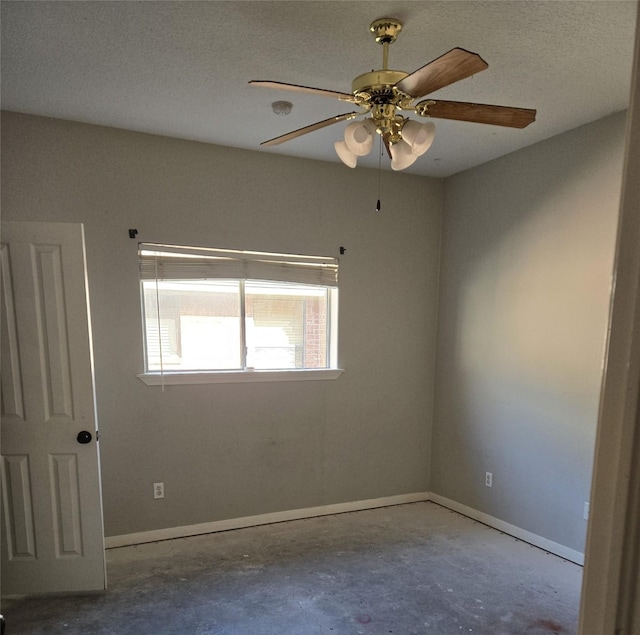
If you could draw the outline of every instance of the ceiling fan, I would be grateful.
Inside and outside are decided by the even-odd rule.
[[[263,142],[261,146],[274,146],[342,121],[351,120],[363,115],[370,115],[359,121],[354,121],[346,127],[344,141],[337,141],[334,147],[341,160],[350,167],[356,166],[358,156],[364,156],[372,150],[374,134],[380,135],[391,159],[391,169],[401,170],[409,166],[431,146],[436,128],[432,122],[422,123],[402,116],[399,111],[408,111],[425,118],[438,118],[496,125],[523,129],[535,120],[536,111],[531,109],[442,100],[426,99],[414,104],[416,100],[485,69],[489,66],[479,55],[460,48],[453,49],[411,73],[388,69],[389,45],[395,41],[402,28],[402,22],[393,18],[383,18],[374,21],[369,28],[378,43],[384,47],[382,69],[361,74],[352,81],[352,93],[347,93],[273,81],[253,80],[250,85],[325,96],[356,105],[363,110],[334,116]]]

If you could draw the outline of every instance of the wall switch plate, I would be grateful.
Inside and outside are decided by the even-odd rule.
[[[153,486],[154,495],[154,499],[159,499],[164,498],[164,483],[160,482],[161,483],[154,483]]]
[[[590,503],[588,502],[584,502],[583,509],[583,519],[588,521],[590,509]]]
[[[485,485],[488,487],[492,487],[493,476],[492,472],[486,472],[485,475]]]

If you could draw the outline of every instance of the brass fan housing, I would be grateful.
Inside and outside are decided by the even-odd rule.
[[[396,41],[398,35],[402,29],[402,23],[393,18],[381,18],[373,22],[369,27],[377,42],[383,45],[383,68],[359,75],[352,81],[352,93],[358,106],[371,111],[371,116],[379,134],[390,136],[392,144],[399,137],[396,131],[398,127],[396,109],[412,109],[410,103],[414,99],[396,88],[396,84],[408,76],[407,72],[388,69],[388,55],[389,45]]]
[[[356,96],[362,93],[368,94],[372,98],[377,94],[390,94],[394,92],[393,89],[394,85],[409,75],[407,72],[384,69],[365,73],[358,76],[352,81],[352,93]]]
[[[382,44],[387,43],[393,43],[396,39],[398,34],[402,29],[402,23],[393,18],[381,18],[371,23],[370,30],[374,35],[377,42]]]
[[[409,75],[405,72],[385,69],[362,74],[354,79],[352,85],[352,90],[356,103],[363,109],[371,111],[371,117],[379,134],[384,135],[391,134],[390,141],[394,144],[399,138],[397,132],[398,124],[396,110],[401,109],[414,110],[410,104],[412,98],[397,89],[394,85]]]

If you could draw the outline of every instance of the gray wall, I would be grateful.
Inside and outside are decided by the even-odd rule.
[[[583,501],[588,501],[622,168],[624,114],[615,115],[450,178],[446,182],[383,171],[383,212],[374,213],[378,172],[3,112],[2,193],[3,219],[84,222],[93,319],[106,533],[113,535],[412,492],[430,490],[578,551],[584,548]],[[134,376],[143,369],[136,242],[127,237],[130,226],[139,229],[138,240],[338,256],[340,244],[347,247],[340,269],[340,363],[347,371],[336,381],[258,384],[147,387]],[[165,481],[166,499],[152,500],[152,482]],[[494,472],[494,488],[484,487],[484,471]],[[437,375],[434,380],[436,317],[438,321]],[[442,229],[442,275],[437,280]]]
[[[382,176],[382,213],[375,213],[378,172],[277,156],[12,113],[2,113],[2,210],[4,219],[85,223],[96,370],[106,536],[219,520],[276,511],[428,490],[439,248],[443,182],[385,171]],[[306,254],[339,255],[340,244],[348,248],[340,264],[340,365],[347,371],[336,381],[254,384],[148,387],[135,377],[142,369],[142,339],[136,241],[128,239],[128,228],[138,228],[138,240]],[[152,482],[164,481],[166,499],[153,501]]]
[[[591,475],[622,170],[625,117],[619,114],[569,132],[448,179],[445,188],[437,359],[436,398],[432,444],[431,491],[579,551],[583,551],[586,523],[583,518],[583,503],[589,500]],[[484,485],[485,471],[493,472],[494,482],[491,490]]]

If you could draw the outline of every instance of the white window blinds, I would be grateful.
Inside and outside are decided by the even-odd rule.
[[[337,287],[338,277],[338,260],[334,258],[265,253],[257,252],[185,247],[147,243],[139,243],[140,276],[142,280],[186,280],[225,279],[268,280],[329,287]]]

